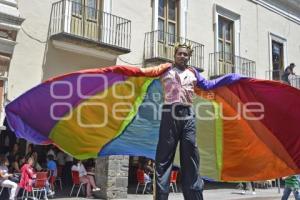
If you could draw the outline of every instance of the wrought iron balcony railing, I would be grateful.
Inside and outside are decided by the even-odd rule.
[[[291,86],[296,87],[296,88],[300,89],[300,76],[298,75],[292,75],[290,79]]]
[[[288,80],[290,85],[299,89],[300,89],[300,76],[298,75],[289,75],[285,81],[284,78],[284,70],[268,70],[270,71],[266,71],[265,78],[268,80],[275,80],[287,83],[287,80]]]
[[[177,42],[184,43],[191,45],[193,50],[193,54],[191,58],[190,57],[189,65],[199,68],[203,69],[204,57],[204,45],[178,36],[173,34],[168,33],[157,30],[158,31],[155,31],[149,32],[145,34],[144,49],[144,60],[147,62],[155,61],[159,60],[166,61],[174,61],[174,55],[175,45]]]
[[[265,78],[268,80],[276,80],[281,81],[282,79],[282,78],[284,71],[282,70],[269,70],[265,72]]]
[[[52,4],[51,18],[49,32],[49,36],[52,37],[59,34],[63,34],[90,42],[95,42],[99,44],[107,45],[113,47],[125,50],[130,50],[131,32],[131,21],[118,16],[113,15],[109,13],[106,13],[91,7],[85,6],[80,3],[75,2],[70,0],[62,0]]]
[[[239,56],[234,55],[230,53],[220,52],[216,52],[214,53],[210,53],[209,56],[209,72],[208,70],[209,77],[216,77],[221,76],[225,74],[232,73],[236,73],[249,77],[255,77],[256,75],[256,65],[255,61],[250,60]]]

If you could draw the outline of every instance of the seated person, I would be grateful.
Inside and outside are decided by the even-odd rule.
[[[154,168],[153,165],[154,165],[152,160],[150,159],[146,161],[144,166],[144,170],[146,174],[147,173],[150,177],[153,177],[154,172]]]
[[[95,174],[95,164],[94,159],[89,159],[85,161],[85,163],[87,174],[88,175],[94,176]]]
[[[20,187],[27,191],[27,192],[31,192],[36,178],[36,174],[33,167],[34,163],[34,159],[33,157],[29,157],[27,160],[26,164],[24,164],[21,168],[21,179],[19,184],[19,188]],[[49,182],[47,180],[46,182],[46,187],[47,195],[53,196],[54,194],[54,192],[50,190],[49,186]]]
[[[147,184],[145,192],[147,194],[152,192],[151,189],[152,183],[151,185],[152,181],[152,178],[148,175],[150,174],[146,172],[145,166],[145,164],[143,168],[142,165],[143,167],[142,163],[139,163],[138,166],[137,173],[141,173],[141,171],[144,175],[144,183],[146,183]]]
[[[10,152],[9,151],[6,155],[6,159],[7,158],[10,164],[12,164],[15,159],[16,161],[16,156],[19,155],[20,151],[19,153],[19,146],[16,142],[13,146],[13,147]]]
[[[20,172],[19,162],[18,162],[20,158],[19,154],[18,156],[17,154],[14,159],[15,160],[12,160],[10,167],[10,171],[13,173],[20,173],[21,171]]]
[[[1,156],[0,159],[0,186],[2,187],[11,188],[10,195],[9,199],[12,200],[16,199],[19,189],[18,184],[8,179],[13,177],[13,174],[10,174],[9,175],[7,166],[9,165],[8,160],[5,156]]]
[[[55,161],[54,160],[54,156],[50,154],[47,156],[47,168],[50,172],[51,176],[52,176],[56,177],[57,175],[57,165]]]
[[[33,167],[34,159],[31,157],[30,156],[27,160],[27,161],[21,168],[21,179],[19,184],[19,188],[20,187],[29,192],[33,191],[32,190],[32,186],[36,177],[36,173],[34,171]]]
[[[152,181],[151,176],[150,178],[149,173],[145,167],[146,165],[143,166],[142,163],[138,163],[138,170],[140,170],[144,172],[144,181],[145,183],[150,182]]]
[[[87,172],[84,166],[80,160],[76,161],[74,161],[74,164],[71,169],[73,171],[77,171],[79,172],[79,176],[80,180],[82,183],[86,183],[87,191],[87,196],[88,198],[92,197],[91,191],[91,187],[93,188],[92,190],[94,191],[98,191],[101,189],[96,186],[95,181],[93,176],[89,176],[88,177]]]
[[[54,183],[57,176],[57,165],[55,161],[54,160],[54,156],[50,154],[47,157],[47,168],[50,173],[49,174],[49,180],[51,184],[52,190],[54,187]]]
[[[38,153],[37,152],[33,152],[31,157],[35,160],[34,161],[33,168],[37,171],[42,171],[43,169],[39,163],[38,162]]]

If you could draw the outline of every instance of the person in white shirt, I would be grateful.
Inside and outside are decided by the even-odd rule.
[[[19,189],[18,184],[14,182],[8,179],[14,175],[12,174],[10,174],[9,175],[7,166],[9,165],[7,158],[3,156],[1,156],[0,159],[0,186],[3,187],[11,188],[9,200],[15,200],[17,196]]]
[[[56,146],[52,145],[49,147],[49,149],[47,153],[47,157],[49,155],[53,155],[54,160],[58,159],[56,158],[55,147]]]
[[[92,197],[91,189],[92,186],[93,190],[92,188],[93,191],[98,191],[101,189],[96,186],[95,181],[93,176],[89,176],[84,166],[81,161],[78,160],[77,162],[74,162],[74,164],[71,169],[73,171],[77,171],[79,172],[79,176],[80,180],[82,183],[86,183],[87,191],[87,196],[88,198]]]

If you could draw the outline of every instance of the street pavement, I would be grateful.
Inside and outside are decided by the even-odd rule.
[[[281,200],[282,191],[281,189],[281,194],[278,193],[278,189],[276,188],[270,188],[268,189],[256,189],[256,194],[252,194],[248,191],[244,196],[241,192],[241,190],[233,189],[215,189],[205,190],[204,193],[204,199],[207,200]],[[137,194],[139,195],[132,194],[128,194],[127,199],[128,200],[153,200],[153,199],[152,195],[147,195]],[[182,193],[170,193],[169,200],[183,200],[183,196]],[[73,200],[86,199],[84,198],[56,198],[54,199],[63,200]],[[294,199],[292,193],[289,199]],[[125,200],[123,199],[116,199],[119,200]]]

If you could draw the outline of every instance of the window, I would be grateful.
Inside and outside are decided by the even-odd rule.
[[[173,44],[176,42],[176,38],[178,27],[178,0],[159,0],[158,11],[158,21],[159,41],[167,42],[165,40],[166,38],[169,44]]]
[[[278,80],[280,80],[285,66],[287,66],[288,63],[287,62],[286,56],[287,50],[287,40],[284,38],[273,33],[269,32],[269,48],[270,70],[268,71],[268,75],[269,79]]]
[[[282,72],[284,68],[283,63],[283,44],[272,40],[272,54],[273,72],[273,80],[280,80],[282,74],[280,73]]]
[[[96,20],[97,18],[97,0],[84,0],[86,1],[87,11],[87,18],[92,20]]]
[[[224,61],[227,62],[232,63],[233,61],[233,57],[234,53],[233,30],[233,21],[227,19],[223,17],[219,16],[218,25],[218,43],[219,59]]]
[[[97,10],[98,6],[97,4],[99,3],[98,0],[72,0],[72,15],[78,16],[82,16],[83,12],[87,13],[86,14],[87,19],[94,20],[98,19],[97,18]]]
[[[72,3],[72,15],[81,16],[82,14],[82,0],[73,0]]]
[[[101,31],[99,27],[101,27],[101,22],[105,16],[104,15],[101,10],[102,6],[102,0],[73,0],[72,3],[72,7],[71,28],[71,32],[76,35],[90,39],[94,40],[98,40],[100,37]]]

